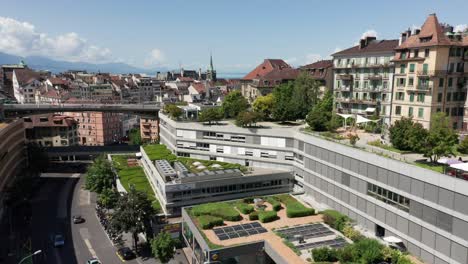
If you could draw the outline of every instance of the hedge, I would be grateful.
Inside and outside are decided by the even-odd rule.
[[[277,196],[280,201],[286,205],[286,213],[289,218],[301,217],[306,216],[314,215],[315,214],[315,210],[311,208],[309,208],[305,206],[294,198],[292,196],[284,194],[285,195],[279,195]]]
[[[251,204],[254,203],[254,198],[252,197],[246,197],[248,198],[243,198],[242,201],[247,204]]]
[[[254,220],[258,220],[259,218],[259,213],[256,211],[254,211],[250,213],[249,216],[249,220],[253,221]]]
[[[206,215],[216,216],[222,218],[223,220],[230,221],[238,221],[242,219],[242,218],[238,211],[235,210],[232,205],[225,203],[221,202],[219,203],[210,203],[198,205],[193,207],[192,210],[193,215],[197,216]]]
[[[278,211],[282,208],[281,204],[278,200],[273,197],[267,197],[266,196],[265,201],[271,204],[274,211]]]
[[[237,209],[242,213],[244,214],[248,214],[254,211],[254,207],[251,205],[240,202],[236,204]]]
[[[214,227],[215,226],[220,226],[224,224],[223,219],[222,219],[219,217],[208,215],[202,215],[197,218],[200,225],[202,229],[210,229]]]
[[[275,211],[262,211],[264,212],[259,212],[258,217],[260,221],[260,222],[265,223],[271,222],[276,220],[278,219],[277,212]]]
[[[324,218],[324,222],[333,228],[341,232],[343,232],[346,225],[349,220],[350,219],[346,216],[335,210],[325,210],[324,212],[323,210]]]
[[[334,249],[327,247],[320,247],[322,248],[318,248],[312,249],[312,255],[315,262],[334,262],[338,260],[338,251],[335,249]]]

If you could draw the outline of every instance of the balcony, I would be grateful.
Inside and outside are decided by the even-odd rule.
[[[341,91],[348,92],[352,89],[351,88],[350,86],[343,86],[335,88],[335,91]]]
[[[348,63],[350,64],[346,64],[342,63],[343,64],[338,64],[334,65],[334,68],[337,69],[351,68],[354,64]]]
[[[408,62],[419,61],[423,61],[426,59],[422,57],[407,57],[405,58],[400,58],[394,59],[391,61],[396,62]]]
[[[337,77],[338,80],[348,80],[348,81],[353,79],[353,75],[349,74],[338,74]]]
[[[344,102],[346,103],[351,101],[352,99],[353,98],[343,97],[342,97],[335,98],[335,101],[338,102]]]
[[[431,91],[433,87],[433,85],[431,84],[419,84],[418,83],[417,88],[416,90],[421,91]]]

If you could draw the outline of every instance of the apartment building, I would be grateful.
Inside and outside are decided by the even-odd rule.
[[[419,122],[426,128],[430,127],[431,118],[435,112],[444,112],[450,117],[453,128],[459,130],[468,128],[463,122],[467,88],[468,68],[464,65],[468,58],[468,34],[459,32],[453,32],[453,27],[441,24],[435,14],[430,14],[421,28],[413,31],[409,30],[402,33],[400,39],[393,62],[395,63],[395,79],[394,98],[392,116],[392,122],[403,117],[412,117],[415,121]]]
[[[140,118],[140,130],[141,138],[143,142],[152,143],[156,142],[159,138],[159,123],[158,119],[157,119]]]
[[[285,169],[293,172],[296,188],[302,188],[306,195],[304,199],[318,209],[333,208],[355,220],[357,224],[378,236],[396,236],[402,240],[410,252],[427,263],[468,263],[468,185],[468,181],[422,168],[375,154],[303,133],[299,128],[279,127],[248,129],[237,127],[226,121],[219,125],[206,126],[195,122],[177,122],[160,113],[160,141],[179,156],[187,156],[200,159],[212,159],[256,167]]]
[[[78,131],[79,145],[88,146],[100,146],[107,145],[119,142],[122,137],[122,129],[121,114],[117,113],[101,112],[70,112],[63,114],[71,117],[77,121],[78,121]]]
[[[334,67],[334,85],[335,107],[339,113],[354,114],[359,114],[368,116],[377,115],[383,117],[385,125],[390,123],[394,67],[392,60],[394,56],[394,49],[398,44],[398,40],[378,40],[374,37],[367,37],[360,40],[359,44],[353,47],[332,54]]]
[[[14,178],[19,172],[27,166],[27,155],[25,145],[25,133],[23,121],[21,118],[16,120],[0,120],[0,219],[4,212],[4,202],[7,188],[12,183]]]
[[[332,91],[333,87],[333,60],[321,60],[316,62],[302,66],[299,69],[308,73],[312,79],[319,83],[319,88],[322,96],[326,91]]]
[[[47,114],[45,115],[35,115],[23,118],[25,126],[27,142],[30,143],[34,143],[42,147],[46,147],[69,146],[78,145],[79,141],[78,136],[78,122],[71,117],[62,115],[52,114]]]

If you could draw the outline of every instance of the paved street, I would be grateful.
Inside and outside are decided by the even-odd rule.
[[[40,189],[33,198],[32,203],[33,210],[32,223],[33,233],[32,244],[34,250],[41,249],[44,253],[34,258],[34,264],[66,264],[85,263],[89,258],[96,256],[100,259],[102,263],[123,263],[116,255],[116,249],[111,243],[99,222],[94,209],[96,199],[95,195],[83,189],[84,178],[79,174],[51,174],[46,177],[41,178],[41,184]],[[65,247],[61,248],[54,248],[51,240],[51,236],[56,233],[62,233],[65,237]],[[126,261],[126,263],[133,264],[151,264],[160,262],[152,258],[148,259],[139,258],[131,261]],[[188,263],[181,250],[178,250],[174,260],[169,263],[173,264]],[[71,221],[71,215],[80,215],[84,217],[86,222],[79,224],[73,224]]]

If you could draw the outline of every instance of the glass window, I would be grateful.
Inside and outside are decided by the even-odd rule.
[[[400,67],[400,73],[403,74],[406,72],[406,65],[405,64],[401,64]]]
[[[429,57],[430,49],[425,49],[425,57]]]
[[[423,64],[423,74],[428,74],[428,64]]]
[[[408,117],[412,117],[413,115],[413,107],[409,107],[408,110]]]
[[[401,106],[396,106],[395,109],[396,115],[401,115]]]
[[[410,93],[410,102],[413,102],[414,100],[414,93]]]
[[[418,111],[418,116],[419,118],[423,118],[424,112],[424,108],[419,108]]]
[[[439,87],[443,87],[444,83],[444,78],[439,78]]]
[[[413,86],[414,84],[414,78],[412,77],[410,77],[408,82],[408,86]]]
[[[442,102],[442,93],[438,93],[437,102]]]
[[[449,77],[451,78],[448,78],[448,87],[452,87],[453,83],[453,78]]]
[[[448,94],[447,92],[446,100],[447,102],[451,101],[451,95],[453,95],[449,92]]]
[[[409,71],[410,73],[414,73],[415,71],[415,64],[410,64]]]

